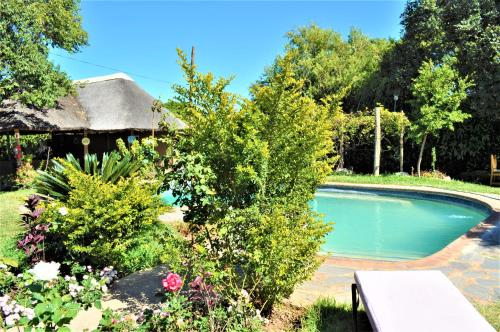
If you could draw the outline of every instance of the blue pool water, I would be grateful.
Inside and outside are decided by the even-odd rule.
[[[311,202],[311,208],[323,215],[324,220],[334,222],[333,231],[326,236],[326,242],[322,248],[322,252],[335,256],[392,260],[408,260],[420,258],[430,255],[440,250],[483,220],[489,215],[490,211],[484,207],[464,201],[441,196],[382,191],[327,188],[321,188],[316,192],[315,200]],[[175,201],[170,190],[161,194],[161,198],[166,204],[173,205]]]
[[[332,188],[323,188],[316,192],[315,199],[311,204],[312,208],[324,216],[324,220],[334,222],[334,230],[327,235],[322,251],[334,256],[391,260],[407,260],[421,258],[432,254],[440,250],[483,220],[489,215],[489,210],[478,205],[455,199],[436,196],[400,193],[336,189]]]
[[[171,190],[169,190],[162,192],[160,195],[162,202],[168,205],[175,206],[175,202],[176,200],[173,195]]]

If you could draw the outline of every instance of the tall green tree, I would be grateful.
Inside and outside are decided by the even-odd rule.
[[[414,98],[413,103],[420,113],[418,118],[414,123],[413,128],[417,141],[421,143],[419,155],[417,163],[417,172],[420,177],[421,163],[427,137],[430,135],[437,136],[442,129],[447,129],[453,131],[455,123],[460,123],[471,116],[471,115],[461,111],[460,107],[462,103],[467,97],[467,90],[474,85],[467,77],[462,78],[453,66],[456,61],[453,57],[446,56],[441,63],[436,65],[431,59],[424,62],[419,70],[419,75],[414,81],[412,87],[412,91]]]
[[[50,49],[60,49],[70,52],[77,52],[79,48],[87,44],[87,35],[82,26],[82,22],[79,13],[79,0],[1,0],[0,5],[0,99],[14,99],[39,108],[53,106],[58,97],[65,95],[71,91],[71,82],[68,77],[60,68],[49,61],[48,57]]]

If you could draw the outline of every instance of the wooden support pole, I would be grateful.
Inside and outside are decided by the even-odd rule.
[[[88,144],[83,144],[84,154],[84,159],[88,154]],[[85,129],[83,135],[85,140],[86,137],[87,139],[87,132]]]
[[[381,112],[380,107],[376,107],[375,110],[375,139],[374,158],[373,175],[377,177],[380,173],[380,165],[381,143],[381,125],[380,114]]]
[[[22,152],[20,142],[20,133],[19,129],[14,129],[16,145],[16,159],[17,167],[20,167],[22,164]]]

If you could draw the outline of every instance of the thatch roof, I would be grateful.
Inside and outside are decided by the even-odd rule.
[[[7,100],[2,101],[0,105],[0,132],[11,131],[16,128],[25,132],[36,132],[79,131],[84,129],[96,132],[112,132],[128,130],[143,131],[151,130],[152,122],[157,130],[159,122],[163,117],[169,125],[177,129],[184,129],[187,125],[164,109],[161,114],[156,114],[153,122],[153,113],[150,111],[154,98],[142,89],[126,74],[118,74],[75,81],[77,95],[64,97],[58,100],[56,108],[40,110],[33,109],[15,101]]]

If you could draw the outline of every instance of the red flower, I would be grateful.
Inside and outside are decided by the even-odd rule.
[[[182,287],[182,281],[181,277],[177,274],[173,273],[168,273],[167,277],[163,279],[162,280],[162,285],[165,290],[171,292],[175,292],[179,291]]]

